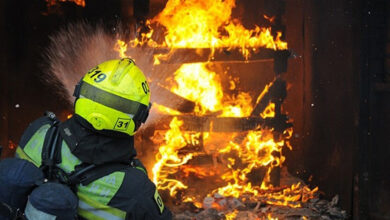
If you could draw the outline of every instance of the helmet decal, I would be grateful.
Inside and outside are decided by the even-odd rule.
[[[116,130],[123,131],[127,130],[130,124],[131,120],[131,119],[122,118],[118,118],[113,129]]]

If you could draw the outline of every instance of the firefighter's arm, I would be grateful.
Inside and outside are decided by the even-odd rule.
[[[152,220],[172,220],[172,214],[168,208],[164,204],[157,190],[153,183],[150,180],[143,188],[143,195],[139,195],[137,203],[135,206],[133,211],[127,213],[126,220],[135,220],[139,219]]]
[[[172,215],[168,208],[164,204],[160,196],[157,191],[155,186],[148,178],[146,174],[142,171],[136,168],[130,168],[126,170],[124,179],[122,184],[120,188],[114,197],[108,205],[121,209],[127,213],[126,219],[133,220],[143,219],[150,220],[168,220],[172,219]]]

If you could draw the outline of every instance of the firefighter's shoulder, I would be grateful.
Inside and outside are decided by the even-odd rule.
[[[30,123],[26,129],[25,129],[21,138],[19,142],[19,146],[23,149],[25,146],[35,133],[40,132],[41,132],[44,134],[49,129],[51,122],[51,121],[48,117],[44,116],[45,117],[41,117]]]
[[[129,214],[128,219],[140,219],[143,215],[142,219],[171,219],[172,217],[171,212],[165,207],[163,202],[159,194],[155,185],[148,177],[144,171],[138,167],[129,167],[119,172],[123,172],[125,174],[122,183],[115,196],[110,201],[109,205],[120,209],[125,211]]]

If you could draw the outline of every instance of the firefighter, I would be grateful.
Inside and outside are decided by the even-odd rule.
[[[74,115],[69,119],[58,124],[58,141],[60,148],[54,153],[58,156],[55,165],[67,174],[73,173],[79,167],[92,164],[99,166],[113,162],[130,164],[128,167],[108,174],[86,185],[77,184],[78,210],[79,217],[86,219],[108,219],[112,220],[121,219],[172,219],[172,214],[164,205],[155,186],[148,177],[145,168],[136,157],[133,136],[148,116],[150,108],[150,92],[146,77],[130,58],[103,62],[88,72],[76,86],[74,94],[76,98],[75,103]],[[42,147],[48,138],[46,134],[51,126],[50,117],[43,117],[30,124],[24,133],[15,152],[17,157],[28,160],[41,168],[46,160],[42,158]]]

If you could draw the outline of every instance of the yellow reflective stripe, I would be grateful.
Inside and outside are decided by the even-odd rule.
[[[163,213],[164,208],[164,204],[158,192],[157,187],[155,191],[154,198],[155,200],[157,205],[158,205],[160,212],[161,213]]]
[[[83,185],[79,185],[78,190],[81,194],[82,193],[90,199],[102,204],[107,205],[116,194],[120,187],[123,181],[125,174],[126,173],[117,171],[110,174],[106,176],[96,180],[89,184],[85,186]]]
[[[46,133],[50,127],[50,124],[45,124],[47,125],[44,125],[37,130],[27,143],[23,149],[24,152],[33,160],[40,165],[42,160],[41,153],[42,155],[42,150]]]
[[[117,216],[114,215],[104,210],[95,209],[95,208],[89,205],[81,200],[79,200],[79,209],[84,210],[84,214],[96,216],[91,219],[95,219],[112,220],[123,220],[124,218]],[[86,213],[87,212],[89,213]]]
[[[116,216],[116,218],[120,219],[124,219],[126,215],[126,212],[116,208],[108,206],[91,199],[86,195],[80,192],[77,193],[79,199],[79,212],[80,216],[83,213],[81,212],[80,211],[85,211],[93,213],[93,215],[102,216]],[[81,203],[82,206],[80,206]]]
[[[135,168],[142,171],[143,172],[147,175],[147,173],[145,169],[139,166],[136,166]]]
[[[23,150],[24,149],[19,148],[21,147],[19,145],[16,150],[16,154],[19,158],[27,160],[31,162],[36,166],[38,167],[41,165],[39,164],[30,158]]]
[[[86,210],[84,210],[79,207],[78,210],[78,215],[86,219],[91,220],[106,220],[104,219],[99,217],[94,215],[94,214]]]
[[[62,141],[61,152],[62,158],[62,162],[58,166],[65,171],[65,172],[70,173],[74,170],[77,165],[81,164],[81,161],[75,156],[71,153],[69,148],[65,141]]]

